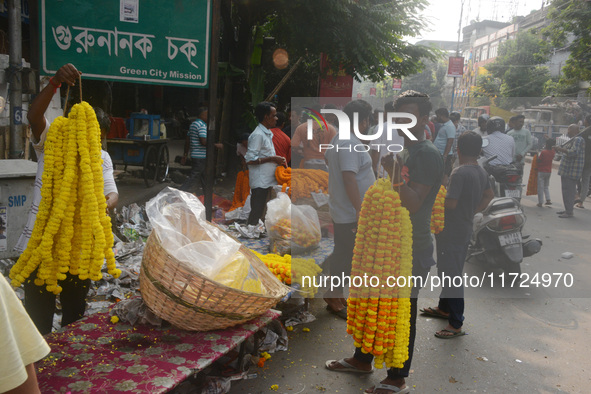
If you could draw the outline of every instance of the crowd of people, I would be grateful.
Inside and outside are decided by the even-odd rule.
[[[297,125],[292,143],[295,152],[304,154],[300,167],[326,169],[329,173],[329,207],[334,226],[334,251],[328,262],[330,275],[350,275],[357,225],[364,195],[378,176],[390,176],[394,184],[402,184],[400,194],[402,205],[409,210],[413,228],[413,276],[425,277],[432,266],[437,265],[438,275],[461,276],[472,232],[474,215],[486,208],[494,196],[487,172],[477,162],[478,157],[492,158],[491,165],[514,165],[523,170],[525,159],[533,144],[532,134],[524,126],[524,117],[520,115],[512,117],[507,126],[501,117],[482,116],[477,130],[467,131],[460,123],[460,114],[441,107],[435,111],[435,117],[430,119],[431,104],[427,95],[411,91],[401,94],[396,101],[385,104],[384,112],[404,112],[413,114],[418,121],[411,131],[416,140],[394,134],[388,141],[384,132],[369,151],[357,152],[349,147],[362,143],[353,133],[349,139],[341,139],[336,121],[324,131],[322,125],[314,123],[314,139],[305,138],[306,124]],[[538,159],[540,202],[551,204],[548,187],[554,151],[562,153],[564,157],[558,172],[562,179],[565,208],[560,217],[570,217],[569,201],[575,202],[576,178],[580,181],[584,170],[590,170],[580,152],[585,150],[585,139],[591,138],[591,128],[578,135],[579,127],[573,126],[567,136],[573,142],[554,148],[554,141],[549,139]],[[462,328],[464,320],[464,296],[462,287],[443,287],[438,306],[421,309],[423,315],[446,319],[448,324],[434,334],[437,338],[448,339],[466,335]],[[388,370],[387,377],[376,386],[365,391],[369,393],[409,392],[405,380],[408,376],[413,355],[417,314],[417,297],[421,288],[417,286],[412,289],[409,356],[403,368]],[[356,113],[359,133],[372,134],[380,128],[379,119],[368,103],[362,100],[355,100],[346,105],[342,110],[351,120]],[[356,348],[352,357],[327,361],[326,368],[336,372],[368,373],[373,371],[372,364],[373,357]],[[448,186],[445,201],[445,228],[435,238],[437,259],[433,259],[434,246],[429,225],[432,207],[441,184]],[[341,318],[347,319],[346,289],[338,288],[324,294],[328,310]],[[374,148],[381,143],[402,145],[405,149],[399,154],[387,154]],[[322,152],[319,148],[322,143],[339,148]],[[402,170],[393,173],[394,163]],[[580,191],[589,187],[581,182]],[[489,142],[483,148],[483,136]]]
[[[306,121],[298,111],[278,112],[275,103],[259,102],[254,111],[258,124],[250,134],[241,134],[236,148],[243,170],[248,170],[251,193],[249,225],[256,225],[263,216],[272,186],[276,184],[275,169],[282,165],[327,171],[329,182],[329,209],[334,231],[334,250],[327,263],[330,275],[350,275],[358,221],[364,195],[378,177],[388,177],[399,187],[401,204],[409,211],[413,229],[413,276],[425,278],[435,264],[439,275],[462,276],[475,214],[485,209],[494,196],[486,171],[477,162],[478,157],[492,158],[490,165],[507,165],[513,163],[523,169],[526,155],[532,147],[532,135],[524,126],[524,118],[521,114],[510,119],[508,129],[503,118],[482,116],[478,120],[478,129],[468,131],[460,124],[460,113],[438,107],[431,118],[432,104],[426,94],[408,90],[384,106],[384,111],[411,114],[417,119],[416,124],[408,129],[414,138],[405,133],[388,135],[383,132],[371,149],[359,151],[350,147],[363,143],[353,132],[350,138],[342,138],[336,116],[325,116],[329,123],[312,122],[311,139]],[[12,371],[9,377],[0,379],[0,389],[36,386],[32,363],[47,354],[48,349],[40,335],[51,332],[56,298],[29,281],[25,285],[25,311],[0,277],[0,301],[3,311],[14,311],[4,319],[3,340],[21,364],[6,365],[4,370]],[[547,140],[537,159],[538,185],[538,207],[552,204],[548,187],[556,152],[562,156],[558,173],[561,178],[564,210],[559,212],[561,218],[573,217],[574,206],[583,207],[591,175],[591,116],[587,116],[583,133],[577,125],[571,125],[564,141]],[[32,103],[28,116],[32,129],[34,146],[38,153],[40,170],[35,183],[35,198],[31,215],[19,244],[23,250],[30,236],[40,198],[41,176],[43,168],[43,147],[49,124],[43,114],[61,82],[73,86],[80,72],[69,63],[62,67]],[[183,163],[190,157],[192,165],[191,175],[181,189],[198,193],[203,186],[206,153],[208,112],[206,107],[198,109],[198,120],[192,123],[186,141]],[[447,319],[447,325],[435,333],[437,338],[450,339],[464,335],[464,302],[463,287],[443,287],[437,306],[421,309],[424,315]],[[410,392],[405,380],[409,376],[413,355],[418,310],[417,301],[421,286],[414,286],[411,295],[409,357],[402,368],[388,370],[387,377],[366,393]],[[63,313],[62,326],[83,317],[89,283],[69,275],[62,285],[64,290],[60,296]],[[366,101],[354,99],[343,108],[344,115],[357,120],[357,131],[368,136],[386,128]],[[356,348],[352,357],[327,361],[325,368],[337,372],[370,373],[374,357]],[[433,239],[430,226],[432,208],[441,185],[446,186],[444,230]],[[347,289],[342,287],[323,294],[327,310],[343,319],[347,318]],[[118,194],[113,178],[113,169],[108,153],[103,151],[104,189],[109,209],[117,203]],[[101,110],[96,109],[103,134],[108,130],[108,119]],[[401,152],[389,153],[376,147],[390,144],[405,147]],[[398,124],[406,123],[408,119],[395,119]],[[327,145],[338,148],[328,150],[320,148]]]

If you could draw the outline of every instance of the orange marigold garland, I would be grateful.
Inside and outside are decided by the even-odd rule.
[[[434,234],[438,234],[444,229],[445,209],[444,207],[446,194],[447,193],[446,188],[442,185],[440,188],[435,201],[432,209],[431,224],[431,232]]]
[[[59,117],[52,123],[47,134],[44,152],[44,171],[42,177],[41,200],[33,231],[27,247],[10,271],[13,287],[19,287],[37,268],[37,275],[33,283],[39,286],[45,285],[48,291],[58,294],[62,291],[58,281],[65,279],[68,272],[83,280],[89,278],[96,281],[102,278],[101,269],[106,258],[108,273],[118,278],[121,271],[116,268],[114,255],[112,250],[113,242],[110,217],[106,213],[100,144],[100,129],[93,109],[87,102],[73,106],[68,118]]]
[[[526,191],[527,196],[533,195],[537,195],[538,177],[538,171],[537,160],[538,156],[537,154],[533,157]]]
[[[237,175],[236,183],[235,188],[232,205],[229,211],[232,211],[240,207],[243,207],[247,199],[250,194],[249,177],[249,171],[240,171]]]
[[[361,348],[364,353],[374,354],[376,368],[382,368],[384,363],[387,368],[401,368],[408,357],[408,351],[410,328],[410,293],[412,284],[405,281],[412,275],[412,226],[408,211],[401,206],[399,194],[393,190],[390,181],[386,179],[378,179],[366,193],[363,201],[355,244],[351,277],[375,276],[379,278],[381,284],[385,284],[388,277],[400,278],[399,287],[385,287],[357,286],[353,281],[348,302],[347,332],[353,336],[355,346]]]

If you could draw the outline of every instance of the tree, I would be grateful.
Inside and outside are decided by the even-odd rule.
[[[571,52],[569,57],[563,70],[564,74],[559,82],[562,88],[574,85],[578,85],[578,81],[591,81],[591,1],[554,0],[551,5],[548,13],[548,17],[551,21],[549,25],[544,29],[543,34],[550,39],[550,42],[554,48],[561,48],[567,46]],[[573,41],[569,44],[570,38]]]
[[[495,101],[490,101],[495,99],[500,93],[500,86],[501,84],[499,79],[494,77],[488,72],[478,76],[476,81],[476,85],[471,88],[470,96],[473,98],[470,102],[472,106],[485,106],[490,105]]]
[[[516,106],[537,104],[544,93],[544,85],[550,78],[550,73],[548,68],[542,65],[550,59],[545,42],[530,31],[518,33],[515,39],[503,42],[499,47],[499,55],[494,62],[488,68],[492,76],[499,79],[501,83],[499,91],[500,95],[499,105],[507,110]]]
[[[446,81],[447,69],[445,63],[441,60],[435,61],[424,59],[425,68],[419,73],[413,74],[403,78],[402,85],[402,91],[409,90],[413,90],[429,94],[435,108],[447,106],[446,101],[443,97],[443,92]]]
[[[427,2],[423,0],[322,0],[306,1],[278,0],[276,9],[269,18],[273,23],[272,31],[277,41],[284,44],[291,54],[297,56],[310,55],[318,58],[322,52],[327,55],[335,72],[341,66],[350,74],[376,81],[382,80],[387,76],[399,77],[417,72],[421,67],[421,59],[433,57],[432,51],[427,47],[412,45],[402,38],[416,36],[425,26],[418,14],[426,7]]]

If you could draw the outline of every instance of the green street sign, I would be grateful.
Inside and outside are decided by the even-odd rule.
[[[79,0],[41,0],[40,14],[41,26],[42,75],[53,75],[63,64],[72,63],[83,73],[83,78],[154,84],[208,88],[208,79],[210,46],[211,0],[181,0],[167,1],[145,0],[103,0],[99,1]]]

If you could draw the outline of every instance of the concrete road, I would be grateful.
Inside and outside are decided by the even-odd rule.
[[[537,196],[524,197],[522,201],[527,217],[525,232],[544,241],[541,253],[524,260],[523,271],[532,277],[537,273],[569,272],[573,274],[574,282],[572,290],[561,285],[550,289],[532,287],[514,289],[486,286],[480,289],[469,289],[466,293],[465,328],[467,336],[446,340],[435,338],[433,333],[446,325],[442,320],[419,316],[417,324],[417,338],[411,376],[407,381],[415,393],[445,392],[504,393],[591,393],[591,361],[588,356],[589,338],[591,334],[591,251],[591,199],[587,200],[587,210],[576,209],[574,219],[559,219],[555,212],[563,208],[560,190],[560,179],[554,170],[551,180],[551,193],[554,204],[550,207],[537,208]],[[385,378],[385,370],[379,370],[368,376],[330,372],[324,368],[326,360],[352,356],[353,342],[345,332],[346,322],[326,312],[321,298],[311,302],[311,312],[318,318],[315,322],[297,327],[289,335],[289,351],[274,353],[263,369],[252,366],[250,373],[259,373],[257,378],[233,383],[231,393],[270,393],[272,385],[277,384],[279,393],[358,393]],[[438,292],[422,291],[419,307],[436,306]],[[467,266],[465,271],[470,275],[483,275],[477,267]],[[574,253],[574,257],[568,260],[562,259],[561,254],[567,251]],[[529,173],[529,165],[525,168],[526,180]],[[311,332],[302,332],[304,326],[309,328]]]

